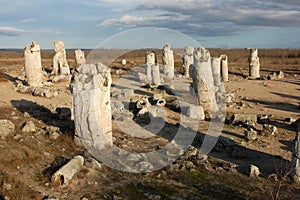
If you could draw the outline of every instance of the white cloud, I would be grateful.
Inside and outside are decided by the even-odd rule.
[[[147,18],[133,16],[129,15],[125,15],[118,19],[118,18],[107,19],[98,26],[106,27],[107,26],[131,26],[139,24],[147,20],[145,19]]]
[[[152,26],[160,22],[161,23],[167,21],[183,21],[189,16],[177,15],[175,16],[167,14],[165,14],[163,15],[143,17],[139,17],[131,15],[125,15],[120,18],[114,18],[108,19],[104,21],[100,24],[97,26],[104,27],[113,26],[124,27],[143,26]]]
[[[0,26],[0,35],[11,36],[18,36],[28,33],[25,30],[12,27],[4,26]]]
[[[18,22],[20,24],[29,23],[33,23],[37,21],[37,19],[33,18],[25,18],[27,19],[23,19]]]

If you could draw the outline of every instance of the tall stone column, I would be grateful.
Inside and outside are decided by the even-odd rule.
[[[221,62],[221,78],[222,82],[227,82],[229,81],[228,70],[229,70],[228,65],[228,59],[227,55],[222,55],[220,56]]]
[[[190,78],[190,64],[191,66],[194,62],[194,58],[193,56],[194,52],[194,48],[191,46],[186,46],[184,49],[185,52],[182,58],[183,61],[184,75],[186,78]]]
[[[147,51],[146,54],[145,58],[146,66],[146,73],[148,82],[151,82],[152,80],[152,65],[156,64],[157,63],[156,56],[155,52],[153,51]]]
[[[40,47],[38,43],[33,41],[31,45],[27,45],[24,49],[25,67],[25,74],[27,83],[29,86],[38,87],[42,87],[43,85],[43,73],[41,60],[41,56]]]
[[[294,142],[294,149],[292,153],[292,174],[291,174],[294,181],[294,182],[299,183],[300,183],[300,119],[298,120],[297,120],[295,124],[296,126],[296,136]]]
[[[258,55],[258,49],[256,48],[251,48],[250,51],[250,55],[248,60],[249,62],[249,74],[250,78],[259,78],[260,76],[260,63]]]
[[[173,50],[171,50],[171,45],[169,44],[165,44],[165,46],[163,48],[163,58],[162,56],[163,69],[165,78],[169,79],[173,79],[174,77],[174,57]]]
[[[70,75],[70,69],[68,63],[67,64],[66,53],[64,43],[61,41],[55,41],[54,44],[55,56],[54,54],[53,61],[53,69],[51,73],[51,75]]]
[[[214,79],[213,79],[211,63],[210,55],[209,51],[204,48],[205,47],[199,47],[201,48],[197,48],[194,54],[193,76],[192,78],[193,80],[193,87],[198,98],[199,104],[199,105],[203,107],[205,112],[214,112],[218,110],[216,103],[216,100],[215,95],[216,89],[214,85]]]
[[[84,51],[80,50],[82,49],[78,49],[76,50],[75,51],[75,55],[76,69],[78,69],[81,65],[85,64],[86,60],[85,61],[85,56]]]
[[[213,57],[211,58],[212,70],[214,82],[214,85],[219,86],[221,82],[221,58],[219,57]]]
[[[112,146],[112,122],[111,120],[112,116],[111,109],[110,92],[112,80],[111,77],[110,69],[102,64],[84,64],[79,70],[78,75],[74,77],[73,90],[73,103],[74,113],[75,133],[75,137],[79,138],[84,145],[99,150]]]

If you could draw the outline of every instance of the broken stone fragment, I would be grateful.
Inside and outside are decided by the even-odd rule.
[[[249,172],[250,177],[257,177],[261,174],[259,168],[257,166],[253,165],[251,165],[250,168],[250,174]]]
[[[34,122],[30,121],[28,122],[26,122],[23,127],[22,130],[22,132],[36,132],[37,130],[36,126],[35,126]]]
[[[248,125],[251,124],[253,125],[257,123],[257,116],[254,114],[235,114],[231,117],[230,121],[232,124],[241,123],[247,123]]]
[[[147,96],[144,96],[140,98],[136,103],[136,107],[139,109],[143,108],[147,108],[151,107],[151,105]]]
[[[258,135],[256,131],[254,129],[250,128],[246,128],[244,131],[245,138],[249,141],[256,140]]]
[[[264,124],[263,127],[263,134],[268,135],[274,135],[277,131],[277,127],[273,125],[268,124]]]
[[[13,133],[14,133],[15,129],[15,125],[10,121],[6,119],[2,119],[1,121],[0,119],[0,138],[1,140],[5,139],[5,138]]]
[[[84,163],[84,158],[81,156],[77,156],[75,157],[53,174],[52,179],[51,177],[52,182],[60,186],[67,186],[70,182],[75,174],[79,172],[81,169]]]

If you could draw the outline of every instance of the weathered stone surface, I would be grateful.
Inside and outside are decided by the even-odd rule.
[[[214,85],[214,81],[212,73],[210,54],[208,50],[207,51],[204,47],[200,47],[195,51],[194,56],[194,61],[192,77],[193,81],[193,88],[197,97],[198,97],[199,105],[203,107],[205,112],[214,112],[218,110],[218,108],[216,102],[216,97],[215,95],[216,89]]]
[[[141,97],[136,103],[136,106],[138,109],[143,108],[147,108],[151,107],[151,105],[147,96],[145,96]]]
[[[194,57],[193,56],[194,52],[194,48],[191,46],[186,46],[184,49],[185,52],[182,58],[183,61],[184,75],[186,78],[190,78],[190,66],[193,65],[194,61]]]
[[[82,65],[86,63],[84,51],[80,50],[82,49],[79,49],[75,50],[75,56],[76,68],[78,68]]]
[[[257,116],[254,114],[234,114],[233,116],[232,114],[231,121],[230,119],[231,123],[235,124],[236,123],[242,123],[253,124],[257,123]]]
[[[249,74],[250,78],[259,78],[260,76],[260,63],[258,55],[258,49],[256,48],[250,48],[250,53],[248,61],[249,61]]]
[[[221,60],[221,80],[224,82],[228,82],[229,80],[228,72],[229,70],[228,63],[228,59],[227,55],[222,55],[220,56]]]
[[[221,58],[219,57],[212,57],[211,60],[212,70],[214,82],[214,85],[219,86],[221,83]]]
[[[145,58],[146,64],[146,71],[147,79],[149,83],[152,81],[152,65],[157,64],[156,55],[154,51],[147,51],[146,54]]]
[[[152,85],[153,83],[156,87],[157,86],[161,85],[161,78],[160,74],[159,65],[157,64],[153,64],[151,67]]]
[[[125,108],[123,103],[120,101],[115,101],[111,103],[111,109],[112,115],[117,114],[115,113],[120,113],[124,112]]]
[[[122,59],[121,62],[122,65],[125,66],[127,62],[126,59]]]
[[[283,79],[284,77],[284,72],[280,71],[278,72],[273,72],[269,75],[267,77],[268,80],[272,80]]]
[[[1,119],[3,120],[0,120],[0,138],[1,140],[6,138],[9,135],[13,133],[14,133],[15,129],[15,125],[10,121],[5,119]]]
[[[298,183],[299,185],[300,181],[300,119],[299,119],[295,122],[296,132],[296,136],[294,140],[294,147],[292,153],[292,170],[291,174],[294,182]]]
[[[194,119],[203,120],[205,119],[205,115],[204,110],[202,106],[194,105],[190,104],[186,104],[186,105],[182,107],[182,114],[183,114],[190,118]]]
[[[251,165],[250,168],[250,175],[249,173],[250,177],[258,177],[260,175],[260,171],[258,167],[254,165]]]
[[[264,124],[263,127],[263,132],[262,133],[266,135],[274,135],[277,131],[277,127],[273,125],[268,124]]]
[[[21,81],[16,81],[16,86],[17,86],[16,90],[19,92],[24,93],[29,93],[33,95],[34,96],[39,96],[48,98],[57,97],[58,95],[58,93],[56,89],[50,86],[45,85],[41,87],[28,86],[24,85],[23,84]]]
[[[53,69],[51,73],[51,75],[70,75],[70,70],[66,57],[66,53],[64,43],[61,41],[55,41],[54,44],[55,56],[54,54],[53,61]]]
[[[162,51],[163,51],[162,63],[163,65],[164,77],[167,79],[173,79],[174,77],[174,57],[173,50],[171,50],[171,45],[169,44],[165,44]]]
[[[75,133],[75,137],[79,137],[84,145],[90,147],[100,150],[112,146],[112,121],[110,94],[110,90],[112,81],[111,76],[110,69],[102,64],[84,64],[79,71],[77,76],[75,76],[73,86],[73,103],[74,111]]]
[[[31,45],[26,46],[24,50],[25,66],[25,73],[27,84],[30,86],[36,87],[40,87],[43,86],[43,73],[41,60],[41,56],[40,47],[38,43],[33,41]]]
[[[79,172],[82,167],[84,163],[84,158],[81,156],[77,156],[75,157],[62,167],[56,172],[53,175],[51,181],[52,179],[52,182],[57,184],[60,186],[67,186],[70,182],[75,174]]]
[[[22,132],[36,132],[37,130],[36,125],[33,123],[35,122],[29,121],[25,123],[22,129]]]
[[[134,94],[134,90],[132,89],[122,89],[120,90],[116,90],[112,92],[112,97],[115,98],[119,100],[124,99],[128,99]]]
[[[245,138],[249,141],[256,140],[258,135],[256,131],[251,128],[247,128],[244,130]]]

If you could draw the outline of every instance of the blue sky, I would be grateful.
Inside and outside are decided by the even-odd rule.
[[[143,27],[157,27],[170,29],[181,33],[195,40],[200,44],[206,47],[217,47],[240,48],[250,47],[267,48],[300,48],[300,0],[266,0],[262,1],[252,0],[148,0],[134,0],[130,1],[120,0],[34,0],[27,1],[19,0],[0,0],[0,48],[22,48],[34,41],[39,42],[42,48],[53,48],[53,40],[64,40],[66,48],[93,48],[106,39],[121,32]],[[131,40],[128,37],[111,46],[119,45],[124,48],[145,35],[134,30]],[[181,40],[172,38],[171,45],[178,48],[183,45]],[[162,35],[157,42],[159,46],[163,39],[169,40],[169,35]],[[127,44],[124,42],[128,38]]]

